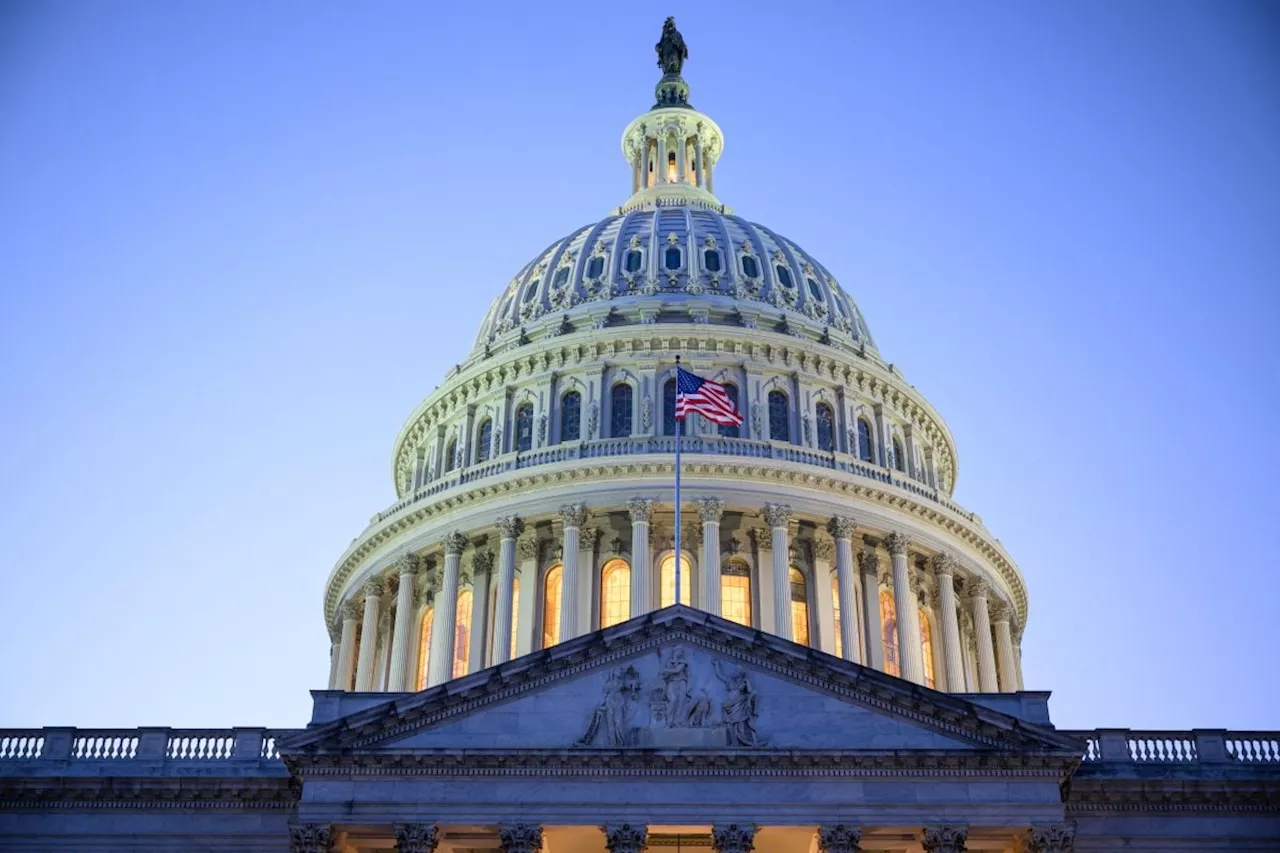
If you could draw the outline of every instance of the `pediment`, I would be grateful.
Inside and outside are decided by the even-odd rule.
[[[875,752],[1005,750],[1073,750],[1075,745],[1063,736],[953,696],[939,693],[683,606],[674,606],[406,697],[402,697],[313,728],[280,746],[283,753],[486,751],[492,752],[634,750]]]

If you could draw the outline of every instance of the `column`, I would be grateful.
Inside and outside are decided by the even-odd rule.
[[[521,656],[529,653],[533,648],[537,625],[536,610],[540,597],[538,570],[538,559],[540,555],[540,543],[535,534],[531,531],[517,539],[517,555],[521,584],[517,613],[514,628],[516,635],[516,655]]]
[[[918,624],[917,603],[911,584],[908,556],[909,540],[904,534],[893,532],[886,539],[886,545],[891,552],[893,588],[896,615],[901,677],[917,684],[923,684],[923,666],[920,636],[918,629],[913,632],[912,627]]]
[[[816,532],[811,543],[811,551],[813,570],[813,600],[816,611],[817,634],[816,642],[811,641],[811,645],[833,656],[837,655],[837,640],[835,630],[835,604],[832,581],[835,576],[832,570],[836,549],[833,540]]]
[[[562,579],[560,641],[564,642],[578,636],[579,558],[580,530],[586,519],[587,511],[585,504],[569,504],[561,506],[559,511],[563,524],[562,555]]]
[[[650,146],[652,141],[646,136],[643,142],[641,158],[641,174],[640,189],[646,189],[648,185],[649,172],[651,160],[650,153]],[[584,437],[589,438],[594,436],[587,436],[584,432]]]
[[[499,829],[500,853],[540,853],[542,846],[542,828],[539,824],[523,823],[500,824]]]
[[[661,131],[658,136],[657,141],[657,162],[655,165],[655,184],[662,184],[666,182],[668,164],[667,147],[667,136],[665,131]]]
[[[704,188],[706,187],[706,178],[704,170],[703,148],[701,135],[695,138],[695,159],[697,186]]]
[[[681,182],[685,182],[687,177],[687,165],[686,167],[688,145],[683,131],[678,131],[676,142],[677,149],[676,156],[677,181]]]
[[[754,847],[754,838],[756,827],[750,824],[721,824],[712,826],[712,848],[715,853],[751,853]]]
[[[335,689],[337,684],[337,673],[340,657],[340,651],[341,647],[340,640],[335,641],[331,639],[330,663],[328,681],[328,689]],[[341,629],[340,624],[336,631],[340,637]],[[332,638],[333,629],[331,629],[331,636]]]
[[[395,846],[396,853],[434,853],[439,843],[439,834],[435,824],[415,823],[394,824]]]
[[[414,599],[414,584],[418,567],[416,558],[409,553],[398,558],[395,565],[399,583],[397,594],[395,619],[392,634],[392,652],[388,685],[389,691],[408,691],[412,689],[409,683],[408,662],[414,644],[413,629],[415,612]]]
[[[1075,824],[1072,822],[1051,824],[1033,825],[1028,834],[1025,847],[1028,853],[1072,853],[1075,849]]]
[[[305,824],[289,826],[289,849],[295,853],[329,853],[331,846],[331,829],[329,824],[323,824],[309,823]]]
[[[967,826],[959,825],[926,826],[922,832],[921,844],[925,853],[965,853],[967,841]]]
[[[496,598],[494,614],[493,649],[490,653],[493,666],[510,660],[512,623],[512,608],[514,593],[516,550],[516,540],[523,530],[523,522],[519,516],[512,515],[497,519],[500,536]],[[534,591],[530,589],[526,594],[532,595]]]
[[[775,627],[774,594],[772,550],[772,533],[764,528],[753,528],[749,533],[755,549],[756,576],[753,580],[751,586],[755,599],[752,604],[752,611],[755,627],[768,633],[776,633]]]
[[[333,688],[349,692],[353,686],[355,644],[357,627],[360,615],[360,607],[354,602],[348,602],[342,609],[342,625],[338,664]]]
[[[382,583],[377,581],[368,581],[362,589],[365,596],[360,646],[356,671],[356,692],[373,691],[375,683],[377,640],[377,631],[379,618],[380,598],[384,590]]]
[[[850,662],[861,663],[859,656],[859,639],[857,635],[858,617],[856,606],[852,544],[852,539],[856,526],[852,518],[834,517],[828,522],[828,529],[835,541],[837,585],[837,594],[841,619],[840,631],[842,657]]]
[[[723,512],[723,501],[717,498],[707,498],[696,501],[702,524],[703,551],[701,569],[702,581],[700,598],[702,610],[719,616],[721,608],[720,524]]]
[[[470,621],[468,673],[475,672],[485,668],[487,647],[490,579],[494,564],[494,554],[491,550],[476,551],[472,558],[472,609]]]
[[[460,571],[461,554],[468,541],[458,530],[445,535],[444,542],[445,556],[440,588],[435,597],[433,608],[434,614],[428,666],[427,686],[431,687],[451,679],[455,652],[456,610]]]
[[[979,580],[972,585],[972,608],[979,659],[978,663],[980,692],[993,693],[998,692],[996,668],[988,606],[989,587],[985,581]]]
[[[954,586],[954,572],[957,565],[956,560],[949,553],[943,552],[932,557],[932,567],[937,577],[942,636],[942,648],[946,678],[946,689],[951,692],[965,692],[965,686],[958,619]]]
[[[998,602],[992,610],[992,616],[998,664],[998,681],[1001,692],[1016,692],[1018,688],[1017,683],[1017,668],[1014,656],[1010,621],[1011,617],[1011,607],[1003,602]]]
[[[789,554],[788,522],[791,516],[791,508],[786,505],[769,503],[764,506],[765,519],[771,530],[771,539],[774,605],[774,634],[788,640],[794,640],[792,625],[788,558]]]
[[[860,553],[859,566],[862,578],[862,594],[864,640],[867,656],[866,665],[883,672],[885,668],[882,629],[880,616],[879,559],[874,547],[864,542],[864,550]]]
[[[653,508],[653,500],[637,499],[628,500],[627,505],[632,524],[631,565],[631,617],[635,617],[652,611],[652,596],[650,542],[650,524]]]
[[[624,824],[617,825],[606,825],[601,827],[605,836],[605,845],[609,853],[643,853],[647,846],[647,827],[643,825]]]
[[[857,826],[842,824],[820,826],[818,832],[818,848],[821,853],[860,853],[861,828]]]

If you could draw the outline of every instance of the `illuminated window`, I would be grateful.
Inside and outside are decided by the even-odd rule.
[[[486,419],[482,423],[478,432],[475,456],[477,462],[484,462],[489,460],[492,441],[492,420]]]
[[[808,646],[810,642],[809,621],[809,612],[806,580],[804,574],[793,566],[789,573],[791,596],[792,630],[794,642]]]
[[[561,564],[556,564],[547,571],[544,579],[543,604],[543,628],[542,647],[547,648],[559,642],[559,637],[561,616],[562,568]]]
[[[426,677],[428,666],[434,611],[430,608],[425,611],[421,621],[419,651],[416,683],[418,691],[426,688]]]
[[[785,287],[789,289],[793,287],[794,283],[789,270],[784,265],[775,265],[775,271],[779,282]]]
[[[857,423],[858,446],[857,451],[860,459],[867,462],[873,462],[872,434],[870,425],[865,419],[859,418]]]
[[[768,397],[769,425],[770,439],[781,441],[790,441],[789,430],[790,415],[787,397],[783,392],[775,390],[769,392]]]
[[[674,587],[675,559],[673,554],[668,554],[662,560],[660,567],[661,597],[660,602],[661,607],[671,606],[674,602]],[[680,603],[687,605],[691,603],[691,563],[687,557],[682,556],[680,572]]]
[[[807,277],[806,280],[810,295],[815,300],[820,302],[824,301],[822,292],[817,282],[812,277]]]
[[[632,431],[632,413],[633,391],[630,385],[626,383],[619,383],[611,389],[611,437],[617,438],[630,436]]]
[[[718,251],[709,249],[704,251],[703,262],[704,268],[710,272],[719,272],[722,267],[720,255]]]
[[[533,406],[527,402],[517,407],[516,418],[516,449],[522,453],[531,450],[532,444],[533,422]]]
[[[580,414],[581,394],[577,391],[568,391],[562,398],[561,410],[560,441],[571,441],[580,439]]]
[[[839,586],[837,576],[832,575],[832,591],[834,622],[835,654],[838,657],[842,656],[841,611],[840,606]]]
[[[730,560],[725,563],[721,572],[721,615],[728,620],[750,627],[751,623],[751,601],[750,574],[748,566],[740,560]]]
[[[934,657],[931,630],[927,609],[919,608],[919,616],[925,686],[935,689],[935,680]]]
[[[749,278],[757,278],[760,274],[760,270],[759,265],[755,257],[748,255],[744,255],[741,259],[742,267],[744,275]]]
[[[455,611],[454,659],[452,669],[452,677],[457,678],[467,673],[470,656],[470,631],[473,597],[472,591],[468,589],[461,589],[458,594]]]
[[[639,271],[642,265],[642,254],[640,250],[634,249],[628,251],[625,257],[625,271],[632,273]]]
[[[739,394],[737,384],[729,383],[723,383],[726,394],[737,409],[739,402]],[[736,438],[740,437],[740,427],[736,425],[730,426],[721,425],[717,427],[720,436]]]
[[[892,594],[886,589],[880,593],[880,608],[882,631],[882,640],[886,672],[891,675],[900,676],[899,652],[897,638],[896,610]]]
[[[588,263],[586,273],[586,277],[590,279],[598,278],[602,275],[605,261],[604,256],[597,255],[592,257]]]
[[[905,472],[905,455],[901,442],[895,437],[892,442],[893,454],[893,467],[897,470]]]
[[[677,383],[675,378],[671,378],[664,383],[663,390],[663,435],[674,436],[676,432],[675,410],[676,400]]]
[[[608,627],[630,619],[630,599],[631,571],[628,563],[621,559],[612,559],[602,568],[601,585],[601,628]]]
[[[667,182],[675,182],[677,179],[676,154],[673,152],[668,153]]]
[[[456,458],[457,446],[456,439],[450,439],[445,450],[444,469],[446,473],[454,469],[456,462]]]
[[[834,414],[832,408],[824,403],[820,403],[816,406],[817,436],[818,446],[820,450],[828,452],[834,451]]]

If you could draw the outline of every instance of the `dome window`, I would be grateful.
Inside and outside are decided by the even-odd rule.
[[[624,382],[620,382],[611,389],[611,438],[621,438],[630,436],[632,431],[633,391],[632,386]]]
[[[629,273],[634,273],[640,271],[642,264],[642,252],[637,249],[632,249],[627,252],[625,260],[625,270]]]
[[[603,274],[605,260],[603,256],[598,255],[591,258],[588,263],[586,275],[590,279],[598,278]]]
[[[568,281],[571,270],[569,266],[563,266],[557,271],[553,281],[553,287],[560,288]]]
[[[824,403],[819,403],[816,408],[816,414],[817,440],[819,449],[825,452],[833,452],[835,448],[834,413],[832,407]]]
[[[678,270],[681,266],[681,253],[679,248],[673,247],[669,247],[665,252],[665,265],[668,270]]]
[[[744,275],[749,278],[757,278],[760,274],[760,268],[758,262],[755,257],[748,255],[744,255],[741,260]]]
[[[493,424],[491,419],[486,419],[482,424],[478,432],[477,443],[475,454],[476,463],[482,463],[490,460],[490,453],[492,444]]]
[[[782,391],[774,390],[767,395],[769,423],[769,436],[771,440],[790,442],[790,414],[787,396]]]
[[[813,299],[820,301],[824,299],[821,289],[816,280],[808,276],[806,280],[809,292]]]
[[[530,282],[526,289],[523,299],[525,303],[531,302],[537,294],[540,279],[536,278]]]
[[[516,449],[520,452],[527,452],[532,449],[533,426],[533,405],[524,402],[517,410],[516,417]]]
[[[709,249],[704,252],[703,264],[705,269],[709,272],[715,273],[720,271],[722,267],[721,260],[719,252]]]
[[[778,280],[783,286],[789,289],[795,287],[789,270],[784,265],[777,265],[775,268]]]
[[[561,414],[560,441],[575,441],[580,439],[580,424],[581,394],[577,391],[569,391],[562,396],[560,416]]]

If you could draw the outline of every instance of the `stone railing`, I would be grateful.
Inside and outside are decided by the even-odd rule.
[[[471,464],[447,473],[406,496],[372,518],[369,525],[377,524],[410,506],[456,487],[514,471],[570,461],[640,455],[674,455],[676,438],[643,436],[568,442],[528,451],[507,453],[481,463]],[[813,466],[899,488],[937,504],[971,522],[979,523],[974,514],[951,501],[942,490],[911,478],[900,472],[863,461],[853,455],[839,452],[827,452],[782,442],[727,438],[714,435],[684,437],[681,446],[682,455],[693,457],[708,455],[753,459],[771,459]]]
[[[1150,731],[1119,729],[1100,729],[1091,731],[1062,732],[1079,738],[1086,743],[1084,758],[1085,763],[1116,762],[1134,764],[1186,764],[1206,762],[1229,762],[1280,766],[1280,732],[1208,730],[1176,731]]]
[[[150,766],[204,764],[223,762],[239,766],[256,765],[280,765],[277,738],[295,731],[258,728],[211,729],[174,729],[164,728],[108,729],[45,728],[41,729],[0,729],[0,775],[20,764],[24,768],[42,765],[68,769],[126,762],[146,763]]]

